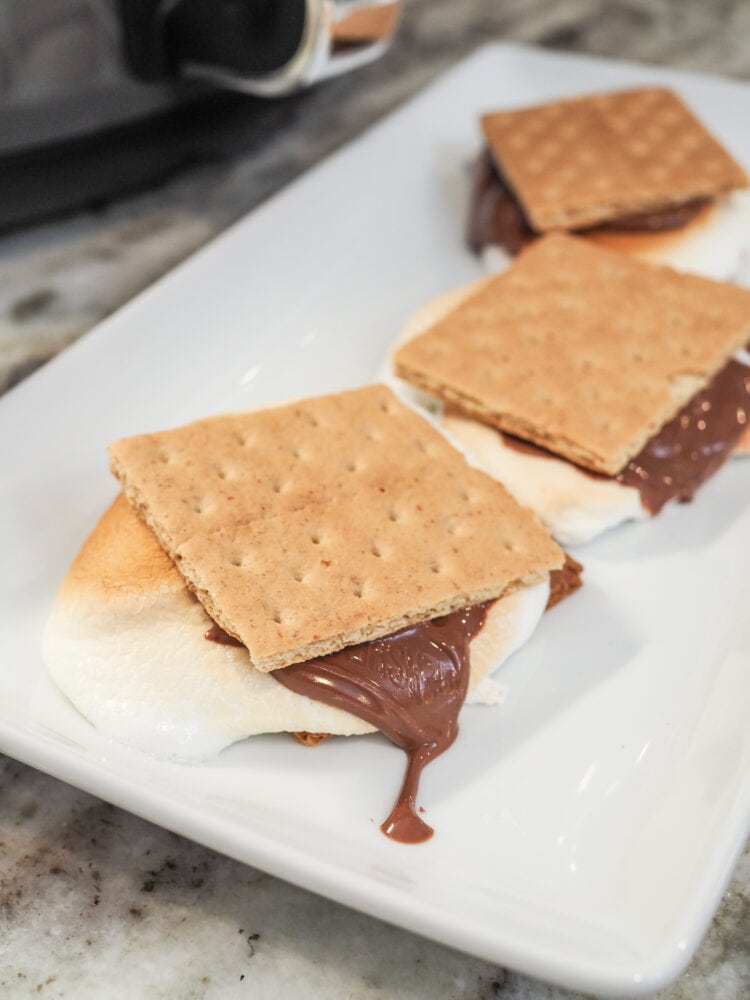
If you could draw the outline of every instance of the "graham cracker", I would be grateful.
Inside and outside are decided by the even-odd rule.
[[[495,162],[515,192],[532,227],[540,233],[556,229],[581,229],[622,217],[707,198],[748,185],[747,174],[672,90],[661,88],[647,88],[553,102],[529,108],[483,115],[481,124]]]
[[[595,471],[614,476],[677,411],[746,343],[750,327],[750,291],[645,263],[571,236],[553,233],[532,244],[503,274],[493,278],[426,331],[401,347],[393,358],[397,375],[488,424],[532,442]]]
[[[436,430],[381,385],[260,411],[212,418],[175,430],[125,439],[110,447],[111,465],[130,503],[138,509],[213,619],[248,648],[253,665],[265,672],[390,633],[402,627],[511,592],[520,586],[541,581],[564,561],[562,553],[532,513],[520,507],[498,482],[470,467]]]
[[[331,738],[331,734],[321,733],[312,733],[301,731],[292,733],[293,738],[300,744],[307,747],[314,747]]]

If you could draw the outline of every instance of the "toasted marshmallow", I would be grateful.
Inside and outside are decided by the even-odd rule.
[[[743,284],[750,276],[750,190],[742,189],[716,199],[714,203],[684,228],[668,232],[651,234],[633,233],[608,233],[606,239],[601,235],[595,238],[598,242],[629,253],[645,261],[672,266],[677,270],[697,274],[710,279]]]
[[[43,655],[51,678],[82,714],[106,736],[158,757],[186,761],[206,759],[234,742],[255,734],[287,731],[353,735],[374,732],[372,727],[353,715],[288,690],[270,675],[253,669],[245,648],[218,644],[204,638],[212,623],[149,531],[120,497],[104,516],[63,582],[43,637]],[[546,582],[511,593],[490,605],[483,627],[470,644],[471,675],[468,702],[497,702],[503,693],[488,676],[530,637],[543,613],[550,593]]]
[[[442,402],[406,383],[397,381],[400,394],[415,407],[423,408],[472,463],[502,483],[520,503],[534,510],[556,540],[563,546],[573,546],[589,542],[606,530],[631,520],[644,520],[650,516],[637,489],[603,477],[593,476],[566,460],[550,455],[527,452],[510,445],[498,430],[455,411],[445,411]],[[481,279],[471,284],[453,289],[428,303],[415,313],[405,326],[393,349],[428,329],[480,288],[488,279]],[[750,427],[734,448],[733,457],[750,456]],[[733,357],[742,364],[750,365],[750,350],[739,350]]]
[[[452,440],[462,447],[479,467],[504,484],[519,502],[535,511],[550,532],[562,545],[571,546],[585,543],[604,531],[629,520],[645,519],[649,515],[642,504],[638,490],[609,479],[592,476],[567,461],[551,456],[526,453],[506,444],[502,434],[493,428],[457,414],[445,413],[441,424]]]

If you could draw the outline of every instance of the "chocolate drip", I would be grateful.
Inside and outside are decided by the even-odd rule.
[[[469,217],[468,242],[471,249],[477,253],[489,245],[499,245],[514,255],[539,236],[529,224],[522,207],[511,187],[499,171],[489,150],[485,148],[479,155],[475,168]],[[678,205],[648,212],[627,215],[592,228],[577,231],[591,234],[611,232],[662,233],[683,228],[696,218],[711,201],[704,198]]]
[[[670,500],[690,501],[699,487],[724,464],[750,421],[750,367],[732,360],[714,378],[705,389],[700,392],[670,421],[659,431],[616,477],[619,482],[638,489],[644,506],[654,515]]]
[[[591,478],[610,479],[638,489],[644,506],[652,515],[658,513],[668,501],[676,499],[681,502],[690,502],[699,487],[717,471],[729,456],[750,422],[750,367],[732,360],[665,425],[647,443],[617,476],[609,477],[581,467]],[[503,433],[503,443],[514,450],[542,458],[561,458],[540,447]]]
[[[222,629],[218,624],[214,623],[204,634],[204,638],[215,643],[225,645],[241,647],[243,643]]]
[[[370,723],[408,754],[408,764],[403,784],[394,808],[380,829],[390,838],[403,843],[419,843],[431,838],[433,831],[416,813],[416,799],[419,781],[423,767],[453,744],[458,730],[458,715],[467,693],[470,672],[469,645],[484,623],[487,608],[485,604],[463,609],[438,619],[407,627],[387,637],[353,646],[329,655],[274,671],[274,678],[292,691],[344,710]]]

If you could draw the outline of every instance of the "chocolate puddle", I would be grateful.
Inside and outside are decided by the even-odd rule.
[[[618,475],[610,477],[576,466],[592,478],[611,479],[638,490],[644,507],[653,515],[657,514],[669,500],[689,502],[699,487],[725,463],[750,421],[750,367],[732,360],[658,432],[646,444]],[[503,433],[502,437],[505,445],[521,453],[561,460],[559,456],[533,444]]]
[[[489,245],[500,245],[514,255],[539,236],[531,227],[511,187],[498,170],[489,150],[485,148],[480,154],[475,165],[468,229],[468,244],[475,253]],[[578,232],[591,234],[612,232],[645,233],[664,233],[685,227],[705,209],[711,199],[697,199],[682,205],[644,213],[633,214]]]

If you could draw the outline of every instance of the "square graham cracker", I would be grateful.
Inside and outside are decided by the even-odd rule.
[[[677,411],[746,343],[750,334],[750,291],[645,263],[564,234],[550,234],[535,242],[502,274],[488,282],[435,325],[400,348],[393,357],[396,374],[468,414],[598,472],[614,476]]]
[[[712,197],[748,184],[748,175],[673,92],[662,88],[649,88],[557,101],[530,108],[487,114],[480,121],[495,163],[514,190],[533,229],[540,233],[556,229],[582,229],[622,217]]]
[[[210,418],[179,429],[121,440],[110,447],[111,466],[130,503],[140,512],[215,622],[246,645],[254,666],[265,672],[343,648],[543,580],[549,571],[562,565],[563,555],[533,514],[519,506],[501,486],[471,466],[438,432],[381,385],[310,399],[267,410]]]

